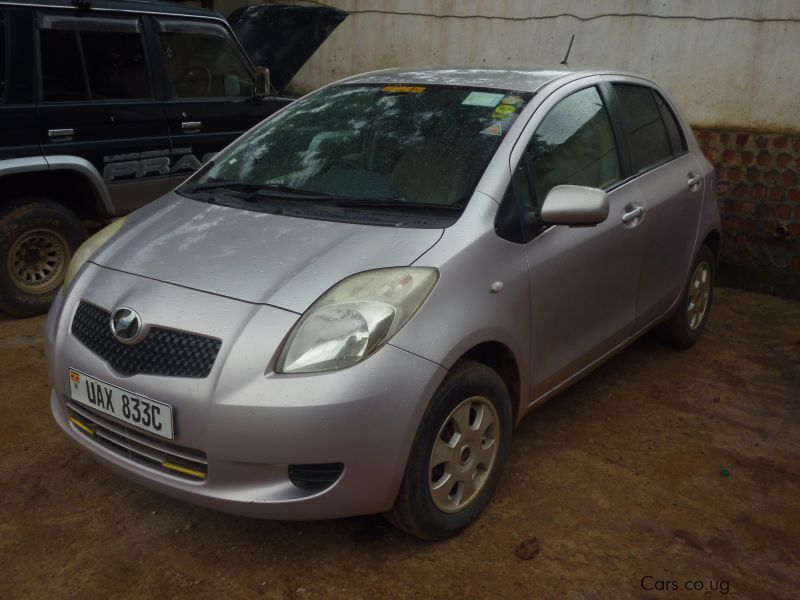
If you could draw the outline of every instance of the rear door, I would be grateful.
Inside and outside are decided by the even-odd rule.
[[[167,98],[165,104],[173,150],[172,185],[179,183],[212,156],[248,129],[290,101],[277,97],[255,98],[254,72],[248,60],[223,21],[192,19],[176,17],[158,17],[153,20],[164,77]]]
[[[618,111],[630,150],[631,162],[636,184],[641,193],[645,210],[642,227],[646,234],[643,265],[639,286],[637,306],[637,329],[647,325],[664,314],[679,296],[688,276],[695,241],[698,231],[703,192],[702,171],[695,157],[688,151],[686,141],[673,111],[661,94],[649,86],[620,82],[612,85]]]
[[[530,271],[531,344],[531,368],[533,399],[541,397],[631,336],[636,316],[636,299],[644,238],[638,219],[628,217],[642,202],[636,184],[624,181],[627,170],[620,154],[610,116],[598,86],[575,90],[559,100],[548,101],[539,109],[548,111],[530,140],[523,156],[529,183],[525,201],[539,211],[549,189],[565,183],[606,189],[610,208],[607,220],[593,227],[551,226],[543,229],[525,248]],[[518,166],[515,178],[519,188],[521,177]]]
[[[99,171],[107,185],[116,214],[124,214],[156,198],[170,189],[170,146],[164,110],[153,91],[150,62],[145,49],[141,16],[102,16],[42,10],[38,15],[40,101],[38,108],[38,138],[44,155],[71,155],[86,159]]]

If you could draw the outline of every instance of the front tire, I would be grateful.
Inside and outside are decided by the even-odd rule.
[[[455,535],[469,525],[481,512],[490,500],[498,483],[507,458],[510,444],[512,418],[510,397],[502,379],[495,371],[480,363],[464,360],[459,362],[447,376],[436,393],[421,423],[410,454],[403,481],[394,506],[385,516],[397,527],[419,538],[430,540],[442,539]]]
[[[73,253],[87,237],[86,229],[76,215],[55,201],[36,199],[18,200],[0,207],[0,309],[15,316],[26,317],[46,312],[62,282]]]
[[[713,298],[713,291],[715,275],[715,256],[708,246],[702,245],[690,270],[689,278],[676,310],[670,319],[661,325],[657,331],[659,339],[665,344],[684,349],[689,348],[698,341],[707,323]]]

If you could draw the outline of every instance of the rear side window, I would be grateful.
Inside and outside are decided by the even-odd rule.
[[[6,84],[6,45],[5,22],[4,16],[0,11],[0,99],[4,96]]]
[[[40,19],[41,64],[43,98],[48,101],[145,99],[152,96],[140,25],[137,18],[76,18],[59,15],[42,15]]]
[[[246,65],[233,47],[232,40],[227,30],[219,25],[211,23],[191,23],[179,20],[160,20],[159,25],[159,38],[170,91],[170,98],[189,98],[251,96],[254,92],[254,79]]]
[[[42,30],[40,33],[42,84],[43,99],[47,101],[71,101],[86,100],[88,96],[78,41],[77,32],[65,30]]]
[[[81,40],[85,58],[92,99],[133,99],[150,97],[150,87],[141,36],[136,33],[117,33],[94,31],[81,32]]]
[[[568,184],[606,188],[621,179],[619,156],[609,116],[597,89],[592,87],[577,92],[564,99],[549,112],[540,125],[526,150],[526,157],[532,177],[536,203],[540,209],[548,191],[557,185]]]
[[[687,150],[687,147],[676,117],[671,109],[659,93],[654,91],[656,102],[661,112],[662,117],[664,121],[670,143],[672,154],[675,155],[681,154]]]
[[[653,91],[648,87],[624,84],[613,84],[616,94],[625,131],[630,144],[631,156],[635,170],[640,172],[669,159],[674,153],[666,125],[663,119]],[[672,125],[675,129],[673,136],[677,133],[677,126],[673,121]]]

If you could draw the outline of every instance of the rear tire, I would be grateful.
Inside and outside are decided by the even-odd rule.
[[[68,265],[74,252],[87,236],[86,230],[78,217],[59,203],[42,198],[19,199],[0,207],[0,309],[15,316],[24,317],[46,312],[62,283]]]
[[[668,345],[678,348],[686,349],[694,345],[700,338],[708,320],[712,303],[715,273],[715,256],[708,246],[702,245],[693,263],[689,273],[689,277],[676,310],[672,317],[658,328],[656,332],[659,340]]]
[[[480,363],[466,360],[459,362],[447,376],[437,391],[420,424],[407,464],[403,481],[394,506],[385,516],[395,526],[421,539],[436,540],[453,536],[468,526],[481,512],[490,500],[499,481],[509,451],[512,419],[510,396],[502,380],[495,371]]]

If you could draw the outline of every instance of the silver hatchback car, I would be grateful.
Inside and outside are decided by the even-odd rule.
[[[699,338],[708,317],[721,234],[713,172],[672,100],[652,81],[624,73],[529,70],[430,69],[381,71],[343,80],[298,100],[245,134],[174,192],[97,233],[76,254],[46,323],[46,350],[53,387],[51,402],[54,419],[76,443],[114,471],[165,494],[231,513],[275,519],[319,519],[382,512],[401,529],[430,540],[455,534],[475,519],[493,495],[508,454],[512,429],[525,415],[654,327],[670,344],[688,348]]]

